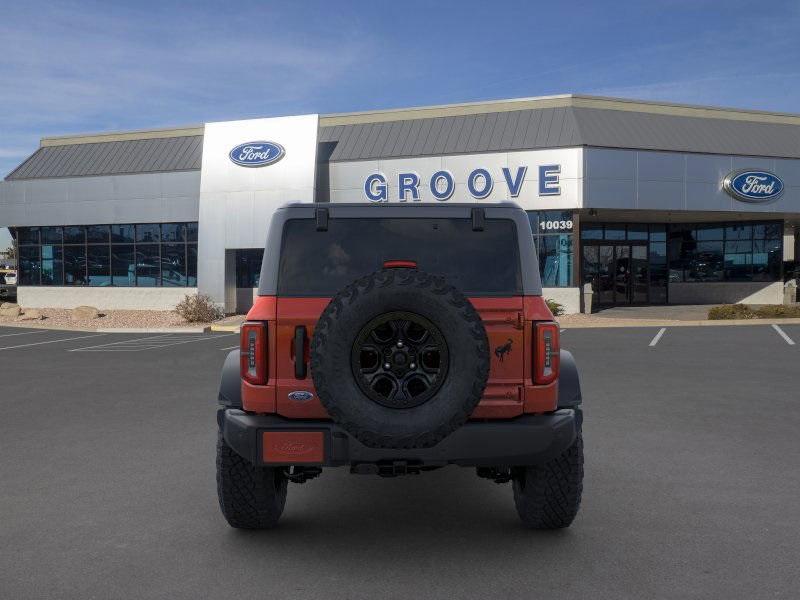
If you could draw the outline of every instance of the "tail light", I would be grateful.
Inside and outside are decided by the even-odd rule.
[[[267,324],[263,322],[246,322],[241,326],[240,343],[240,369],[241,377],[249,383],[256,385],[264,385],[267,381]]]
[[[538,322],[533,324],[533,340],[533,360],[534,368],[533,379],[535,384],[542,385],[550,384],[558,378],[560,357],[559,327],[557,323],[551,322]]]

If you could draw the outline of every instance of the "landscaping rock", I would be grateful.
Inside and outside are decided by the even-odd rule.
[[[24,313],[17,317],[16,321],[27,321],[40,320],[44,318],[42,314],[39,310],[33,309],[27,309]]]
[[[100,314],[98,309],[94,307],[88,306],[80,306],[72,309],[72,318],[76,320],[88,320],[95,319],[99,318]]]
[[[3,302],[1,303],[0,304],[0,309],[11,308],[18,307],[18,304],[10,302]]]
[[[22,313],[21,308],[17,305],[13,305],[15,306],[0,308],[0,317],[17,317]]]

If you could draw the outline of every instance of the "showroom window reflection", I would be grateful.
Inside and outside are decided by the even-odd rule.
[[[527,211],[537,250],[542,287],[571,287],[573,283],[574,241],[574,219],[572,211],[549,210],[551,211]]]
[[[17,245],[19,249],[20,286],[160,287],[193,287],[197,285],[197,222],[173,223],[37,227],[16,228]]]

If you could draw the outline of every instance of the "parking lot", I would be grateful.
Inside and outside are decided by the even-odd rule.
[[[238,344],[236,334],[108,334],[0,328],[0,598],[597,598],[797,598],[800,581],[796,558],[800,555],[800,407],[800,325],[709,327],[566,329],[561,345],[575,353],[581,372],[585,406],[586,478],[582,510],[571,529],[555,533],[523,530],[516,517],[509,487],[476,478],[471,470],[454,468],[388,480],[329,469],[317,481],[291,486],[284,519],[274,531],[244,532],[229,529],[218,510],[214,478],[216,385],[226,350]]]

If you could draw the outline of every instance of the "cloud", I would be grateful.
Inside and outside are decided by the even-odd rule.
[[[214,14],[199,4],[186,5],[180,10],[166,11],[153,6],[134,7],[82,4],[37,5],[22,3],[9,7],[0,24],[0,142],[5,148],[0,154],[0,172],[6,172],[35,149],[40,135],[200,123],[211,120],[293,112],[292,107],[303,106],[348,73],[364,57],[369,35],[346,23],[337,23],[316,35],[298,35],[285,22],[293,17],[266,5],[230,18]]]

